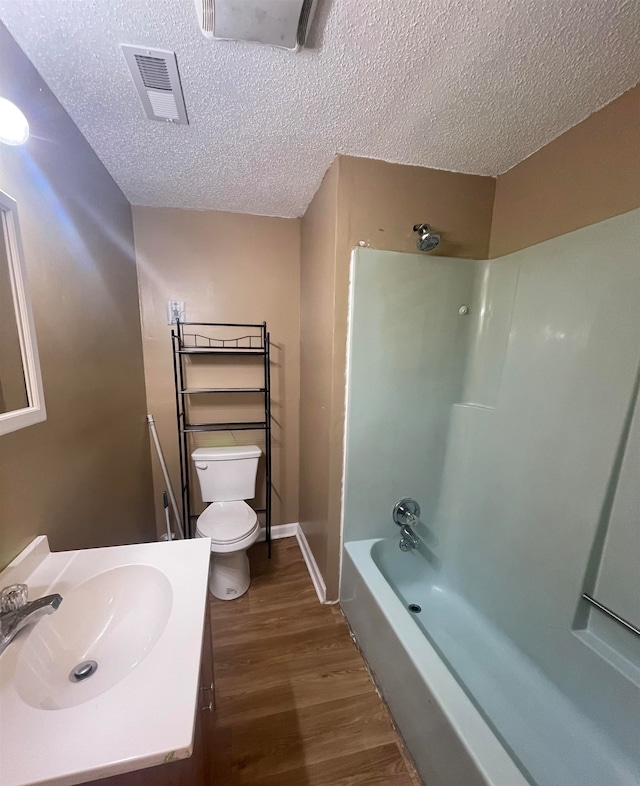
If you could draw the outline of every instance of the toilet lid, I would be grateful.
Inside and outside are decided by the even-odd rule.
[[[197,521],[197,530],[202,536],[210,538],[214,543],[229,544],[242,540],[253,532],[258,525],[256,512],[243,501],[230,501],[226,502],[215,502],[209,505],[205,511],[200,515]]]

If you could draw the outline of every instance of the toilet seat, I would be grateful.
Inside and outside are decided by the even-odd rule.
[[[196,534],[201,537],[207,537],[211,539],[212,545],[229,546],[244,540],[258,530],[259,526],[256,512],[243,501],[228,501],[224,502],[212,502],[197,519]]]

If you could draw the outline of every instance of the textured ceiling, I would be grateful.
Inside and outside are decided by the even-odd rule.
[[[477,174],[495,175],[508,169],[640,80],[640,4],[635,0],[322,0],[311,49],[295,54],[244,43],[212,42],[199,33],[192,0],[0,0],[0,17],[39,70],[132,203],[289,216],[302,215],[336,152]],[[121,42],[176,50],[191,125],[170,126],[146,119],[119,48]]]

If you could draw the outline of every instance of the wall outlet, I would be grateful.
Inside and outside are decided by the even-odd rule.
[[[167,323],[170,325],[174,325],[178,320],[182,322],[186,321],[186,301],[169,300],[167,303]]]

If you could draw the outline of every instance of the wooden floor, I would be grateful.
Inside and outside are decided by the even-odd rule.
[[[320,606],[295,538],[274,541],[272,560],[266,559],[266,544],[256,544],[250,551],[253,583],[244,597],[228,602],[210,599],[216,696],[214,748],[214,784],[222,786],[337,786],[415,786],[419,783],[403,759],[400,744],[350,635],[338,606]]]

